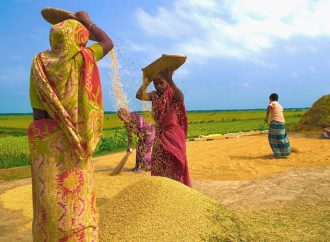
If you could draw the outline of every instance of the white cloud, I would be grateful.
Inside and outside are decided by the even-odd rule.
[[[136,16],[140,27],[149,35],[156,38],[162,38],[169,39],[168,43],[171,43],[173,51],[182,53],[199,58],[222,58],[227,57],[234,58],[247,59],[261,54],[263,50],[272,48],[276,41],[286,41],[293,37],[301,36],[313,38],[316,37],[330,37],[330,16],[329,14],[330,4],[329,0],[236,0],[202,0],[173,0],[173,6],[169,8],[159,7],[155,14],[150,14],[141,8],[136,11]],[[289,52],[296,51],[295,46],[287,46],[286,50]]]

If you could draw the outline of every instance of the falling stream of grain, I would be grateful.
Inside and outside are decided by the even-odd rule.
[[[120,72],[119,63],[114,49],[112,49],[109,54],[109,55],[111,59],[111,68],[112,84],[111,93],[113,97],[115,105],[116,111],[120,108],[128,108],[128,102],[127,97],[123,90],[122,85],[120,78]],[[146,101],[142,101],[142,110],[145,112],[149,112],[151,111],[151,107],[150,102]]]
[[[112,49],[109,54],[111,59],[111,65],[112,85],[112,91],[114,95],[114,99],[116,110],[118,110],[120,108],[128,108],[128,104],[126,95],[123,91],[122,84],[120,78],[120,74],[118,60],[114,49]]]

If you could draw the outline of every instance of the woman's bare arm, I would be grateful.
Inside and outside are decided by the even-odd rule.
[[[88,15],[88,13],[84,11],[78,11],[80,12],[76,12],[75,15],[76,19],[84,25],[95,37],[98,43],[102,46],[103,52],[103,56],[105,56],[114,46],[114,45],[110,37],[101,29],[94,23],[93,23]]]
[[[265,119],[264,120],[268,125],[269,123],[269,117],[271,106],[268,106]]]
[[[161,72],[160,73],[160,74],[167,82],[172,89],[173,90],[175,99],[179,102],[183,102],[184,100],[184,96],[182,92],[176,85],[173,80],[172,75],[173,77],[173,71],[171,70],[165,70]]]
[[[136,98],[143,101],[151,101],[151,97],[152,95],[151,93],[147,93],[147,88],[150,83],[151,82],[147,80],[143,80],[143,82],[141,86],[138,90],[136,94]]]

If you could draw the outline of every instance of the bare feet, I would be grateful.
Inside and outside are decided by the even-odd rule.
[[[289,157],[285,156],[274,156],[270,159],[286,159]]]

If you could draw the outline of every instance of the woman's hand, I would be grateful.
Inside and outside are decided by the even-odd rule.
[[[268,124],[269,126],[269,118],[267,117],[265,117],[264,122]]]
[[[143,85],[146,87],[148,87],[152,81],[152,78],[149,76],[145,76],[147,77],[143,77]]]
[[[139,88],[136,94],[136,98],[143,101],[151,101],[151,97],[150,93],[147,93],[147,88],[152,81],[151,81],[152,79],[148,76],[144,76],[143,79],[141,87]]]
[[[184,96],[182,92],[176,85],[173,80],[173,76],[174,70],[171,70],[167,69],[165,70],[164,70],[159,73],[162,79],[163,78],[165,80],[172,89],[173,90],[175,99],[179,102],[183,102],[184,100]]]
[[[94,24],[86,11],[79,11],[74,14],[76,19],[77,20],[83,24],[87,30],[93,34],[97,42],[102,46],[103,52],[103,56],[105,56],[114,46],[112,41],[110,37],[101,29]]]
[[[85,11],[78,11],[80,12],[76,12],[75,15],[76,19],[80,22],[86,27],[88,28],[88,25],[92,23],[92,22],[87,12]]]
[[[131,147],[128,147],[127,150],[127,152],[132,153],[132,151],[133,151]]]

